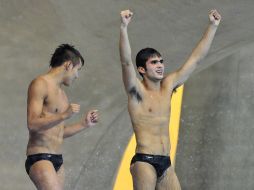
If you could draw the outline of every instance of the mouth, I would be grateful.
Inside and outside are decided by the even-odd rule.
[[[163,75],[163,71],[161,70],[156,70],[156,73],[160,75]]]

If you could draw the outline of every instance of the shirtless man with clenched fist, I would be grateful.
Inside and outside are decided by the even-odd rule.
[[[84,60],[79,51],[69,44],[62,44],[57,48],[52,56],[50,63],[50,70],[45,74],[40,76],[33,80],[29,86],[27,104],[27,125],[29,132],[29,139],[27,147],[27,159],[25,164],[26,170],[30,178],[39,190],[62,190],[64,185],[64,171],[62,153],[61,147],[63,142],[63,139],[71,136],[87,128],[95,125],[98,120],[97,110],[92,110],[85,114],[78,123],[68,126],[65,125],[65,120],[71,117],[75,114],[79,113],[81,105],[70,103],[62,87],[63,85],[68,86],[78,77],[78,72],[84,64]]]

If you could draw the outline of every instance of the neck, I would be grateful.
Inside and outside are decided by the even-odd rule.
[[[161,88],[161,80],[152,80],[145,77],[144,78],[143,83],[147,90],[155,91],[159,91]]]
[[[59,86],[60,88],[63,83],[64,73],[61,67],[55,67],[57,68],[52,68],[48,71],[47,75],[52,81],[53,82],[58,86]]]

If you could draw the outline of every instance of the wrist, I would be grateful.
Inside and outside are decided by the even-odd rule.
[[[66,113],[61,113],[60,116],[61,120],[66,120],[68,118]]]
[[[123,23],[121,23],[120,28],[123,29],[127,29],[127,25]]]
[[[218,29],[217,28],[219,24],[211,23],[210,22],[209,26],[214,29]]]
[[[85,121],[81,121],[80,124],[83,129],[87,128],[87,122]]]
[[[65,120],[66,118],[66,114],[65,113],[61,113],[60,116],[61,120]]]

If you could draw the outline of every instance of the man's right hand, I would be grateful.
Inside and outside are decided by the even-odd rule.
[[[67,109],[63,114],[64,118],[66,119],[70,118],[73,114],[78,113],[79,113],[80,109],[80,105],[79,104],[75,104],[71,103]]]
[[[133,14],[130,10],[123,10],[125,11],[121,11],[120,16],[121,14],[121,24],[125,27],[127,27],[132,18]]]

